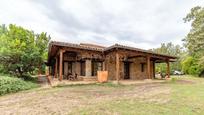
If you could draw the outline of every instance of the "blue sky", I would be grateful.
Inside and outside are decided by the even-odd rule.
[[[0,23],[3,24],[10,24],[10,23],[25,27],[25,28],[34,30],[36,32],[40,32],[44,31],[51,35],[52,40],[69,42],[76,43],[80,42],[102,44],[100,45],[108,46],[117,43],[146,49],[159,47],[161,43],[172,42],[175,44],[182,44],[182,40],[189,31],[190,29],[190,23],[184,23],[183,19],[192,7],[199,5],[204,7],[204,1],[200,0],[19,0],[21,1],[13,0],[0,0]]]

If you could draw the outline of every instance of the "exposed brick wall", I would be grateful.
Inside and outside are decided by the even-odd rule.
[[[133,64],[132,62],[130,65],[130,79],[143,79],[147,78],[147,73],[146,75],[147,70],[146,67],[147,69],[146,63],[144,66],[144,72],[141,71],[141,63],[145,63],[146,60],[145,58],[135,58],[137,59],[132,59]]]
[[[146,58],[142,57],[138,58],[137,58],[129,60],[129,61],[133,62],[129,64],[130,68],[130,79],[136,80],[137,79],[145,79],[149,78],[147,76],[147,71]],[[106,69],[108,72],[108,79],[111,80],[116,80],[115,75],[116,68],[115,65],[116,64],[115,61],[113,54],[112,53],[112,57],[107,59],[106,58],[105,64],[106,62]],[[120,61],[120,79],[124,79],[124,62]],[[152,60],[150,64],[151,68],[151,72],[150,70],[151,76],[152,78],[153,76],[153,63]],[[141,71],[141,63],[145,63],[144,68],[144,72]]]

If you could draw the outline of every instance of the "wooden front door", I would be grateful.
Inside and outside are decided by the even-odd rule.
[[[130,63],[128,62],[124,62],[124,79],[130,79],[130,75],[129,77],[130,73]]]

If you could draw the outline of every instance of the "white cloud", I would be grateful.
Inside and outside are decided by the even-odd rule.
[[[96,0],[57,0],[37,0],[33,1],[29,0],[23,0],[19,1],[11,0],[2,0],[0,4],[0,23],[4,24],[8,24],[13,23],[33,30],[37,32],[45,31],[49,33],[54,41],[55,40],[78,43],[79,42],[88,42],[100,44],[107,46],[117,43],[133,46],[146,49],[158,47],[162,42],[172,42],[176,44],[182,44],[181,39],[183,39],[189,30],[190,28],[190,24],[184,24],[182,19],[189,12],[191,8],[197,5],[204,5],[204,2],[201,0],[159,0],[155,1],[149,0]]]

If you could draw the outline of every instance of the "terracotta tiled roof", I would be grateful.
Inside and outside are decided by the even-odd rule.
[[[96,45],[94,46],[90,46],[90,43],[89,45],[81,44],[76,44],[64,42],[52,41],[51,41],[49,46],[51,49],[52,45],[60,46],[69,47],[83,49],[90,50],[99,51],[103,51],[104,49],[104,47],[103,49],[101,45],[101,47],[96,47]]]
[[[125,49],[135,51],[146,53],[151,54],[163,56],[173,58],[175,58],[173,59],[177,58],[177,57],[169,55],[158,53],[154,52],[150,50],[146,50],[138,48],[127,46],[118,44],[114,44],[116,45],[113,45],[104,49],[104,51],[107,51],[114,48]]]
[[[49,45],[49,50],[51,50],[52,45],[60,46],[69,47],[82,49],[96,51],[104,52],[108,51],[112,49],[118,48],[119,49],[124,49],[133,51],[142,52],[144,53],[156,55],[163,56],[171,58],[176,59],[177,57],[164,54],[155,53],[155,52],[148,50],[141,49],[133,47],[123,45],[117,44],[113,45],[109,47],[105,47],[93,44],[89,44],[85,43],[77,44],[69,43],[65,42],[51,41]]]
[[[99,45],[86,43],[80,43],[81,46],[84,46],[96,48],[102,48],[102,49],[106,48],[106,47]]]

